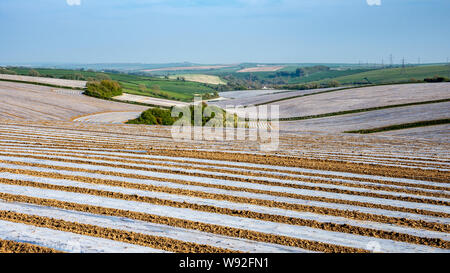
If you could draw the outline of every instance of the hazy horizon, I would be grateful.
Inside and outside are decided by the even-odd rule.
[[[0,44],[0,64],[32,64],[40,63],[69,64],[106,64],[119,63],[160,64],[189,62],[203,64],[258,63],[381,63],[390,64],[390,54],[394,55],[392,63],[399,64],[404,57],[407,63],[444,63],[450,55],[449,15],[450,2],[443,0],[350,0],[343,1],[327,0],[232,0],[228,1],[210,0],[131,0],[127,1],[111,0],[45,0],[37,1],[15,0],[1,0],[0,5],[0,22],[4,27],[0,29],[2,40]]]

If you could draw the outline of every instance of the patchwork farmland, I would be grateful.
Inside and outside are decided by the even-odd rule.
[[[50,87],[0,81],[0,250],[4,252],[140,252],[367,252],[450,252],[450,170],[449,143],[440,138],[345,134],[335,131],[287,130],[280,132],[279,149],[273,152],[259,151],[260,141],[210,141],[192,140],[176,141],[171,138],[171,127],[100,123],[115,113],[138,113],[147,107],[103,100],[62,92],[54,92]],[[408,96],[406,89],[388,97],[394,89],[345,90],[313,95],[285,102],[293,106],[308,98],[328,103],[326,109],[310,107],[306,114],[316,114],[390,104],[415,102],[448,98],[448,85],[413,85],[415,96]],[[446,116],[447,102],[411,106],[428,116],[428,111]],[[330,97],[319,100],[323,96],[346,95],[350,107],[343,108]],[[409,106],[379,110],[386,111],[406,109],[408,116],[414,115]],[[375,90],[379,93],[380,100],[371,99]],[[367,116],[363,124],[379,118]],[[366,99],[351,99],[351,94]],[[449,127],[439,125],[438,132]],[[332,117],[339,119],[353,114]],[[391,117],[401,116],[397,111]]]
[[[220,93],[222,100],[209,103],[220,107],[243,106],[268,106],[269,113],[271,105],[279,107],[279,129],[286,132],[323,132],[342,133],[372,130],[381,132],[380,135],[393,135],[432,139],[448,142],[450,133],[447,125],[450,117],[450,83],[444,83],[424,84],[402,84],[365,87],[343,87],[293,91],[283,90],[263,90],[226,92]],[[260,123],[264,127],[264,123],[250,120],[251,128],[258,128]],[[238,109],[234,112],[243,118],[246,113],[244,109]],[[406,129],[409,126],[421,126],[417,128]]]

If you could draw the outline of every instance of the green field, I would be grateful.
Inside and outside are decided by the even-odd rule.
[[[331,80],[336,80],[342,85],[367,84],[375,84],[402,83],[414,81],[422,81],[426,78],[431,78],[435,76],[441,76],[450,78],[450,67],[447,65],[423,65],[419,66],[408,66],[404,68],[399,67],[393,68],[373,68],[367,67],[363,68],[331,69],[324,71],[314,71],[301,76],[289,75],[283,75],[283,71],[293,73],[297,67],[289,66],[276,72],[263,72],[241,73],[232,73],[232,76],[240,80],[253,81],[258,81],[264,84],[293,85],[313,82],[326,83]]]
[[[407,82],[413,80],[417,80],[421,81],[425,78],[431,78],[437,75],[440,76],[449,77],[450,69],[449,65],[431,65],[427,66],[419,66],[400,68],[378,69],[365,72],[342,76],[333,78],[342,84],[347,85],[364,83],[381,84],[394,83],[398,83]],[[369,82],[366,80],[367,78]]]
[[[203,84],[194,82],[173,80],[162,79],[158,78],[153,78],[139,77],[138,79],[128,80],[120,80],[114,77],[113,78],[114,80],[118,80],[123,87],[125,93],[148,96],[165,98],[168,99],[174,99],[184,101],[191,101],[195,94],[213,93],[215,90]],[[158,96],[160,92],[169,96],[170,97],[165,97],[164,95]],[[143,84],[146,88],[144,91],[142,88]]]
[[[157,77],[142,76],[119,73],[107,73],[90,71],[57,69],[47,69],[35,68],[34,70],[38,71],[41,76],[46,77],[60,78],[80,80],[98,80],[105,76],[119,82],[123,88],[123,92],[132,94],[184,101],[191,101],[195,94],[213,93],[215,91],[211,86],[202,83],[168,79]],[[30,68],[7,68],[21,75],[28,75]]]
[[[165,75],[131,74],[121,73],[112,71],[106,72],[98,72],[91,70],[79,70],[38,68],[34,68],[42,77],[49,77],[78,80],[100,80],[106,78],[118,81],[121,85],[125,93],[148,96],[159,98],[183,101],[192,101],[195,94],[212,94],[216,91],[259,89],[266,86],[277,89],[303,89],[303,85],[311,83],[319,87],[326,87],[329,82],[333,80],[344,86],[355,85],[368,85],[415,82],[422,82],[426,78],[431,78],[438,76],[450,78],[450,66],[442,64],[413,66],[390,68],[363,67],[361,66],[337,64],[333,65],[319,65],[303,66],[299,64],[288,64],[284,69],[274,72],[235,73],[236,69],[255,66],[252,64],[241,64],[233,67],[193,73]],[[8,67],[8,69],[22,75],[28,75],[31,68],[15,67]],[[303,73],[296,73],[298,68]],[[181,76],[185,78],[176,79]]]
[[[177,74],[175,75],[171,75],[170,74],[169,79],[173,79],[182,78],[187,81],[203,83],[207,84],[220,85],[225,85],[226,81],[223,80],[219,77],[214,75],[198,74]]]

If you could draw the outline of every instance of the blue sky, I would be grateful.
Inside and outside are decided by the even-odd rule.
[[[180,62],[185,61],[201,63],[276,62],[381,62],[382,58],[388,63],[389,54],[393,54],[395,63],[404,57],[407,62],[416,63],[420,57],[422,62],[444,62],[450,55],[450,1],[446,0],[32,0],[0,0],[0,63],[71,62],[80,63],[130,62],[153,63]]]

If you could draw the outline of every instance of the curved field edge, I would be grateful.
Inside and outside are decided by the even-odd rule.
[[[384,86],[399,85],[421,84],[424,84],[424,82],[403,82],[397,83],[393,82],[395,83],[372,84],[359,85],[351,86],[345,86],[341,88],[339,88],[328,90],[312,93],[298,95],[290,97],[287,97],[279,99],[268,101],[261,103],[253,105],[255,106],[259,106],[263,105],[272,104],[278,102],[294,99],[298,98],[305,97],[327,93],[331,93],[335,92],[348,90],[352,89],[356,89],[370,87]],[[315,90],[313,89],[306,89],[309,90]]]
[[[430,126],[448,124],[450,123],[450,119],[439,119],[437,120],[433,120],[421,121],[409,123],[400,124],[388,126],[376,128],[347,131],[343,133],[346,133],[370,134],[373,133],[398,130],[413,128]]]
[[[374,111],[393,108],[412,106],[437,103],[448,102],[450,101],[450,97],[446,99],[435,100],[427,101],[416,102],[401,104],[387,105],[383,106],[366,108],[358,109],[343,111],[333,112],[315,115],[303,116],[297,117],[281,118],[277,120],[281,121],[288,121],[303,120],[319,118],[342,115],[358,113]]]

